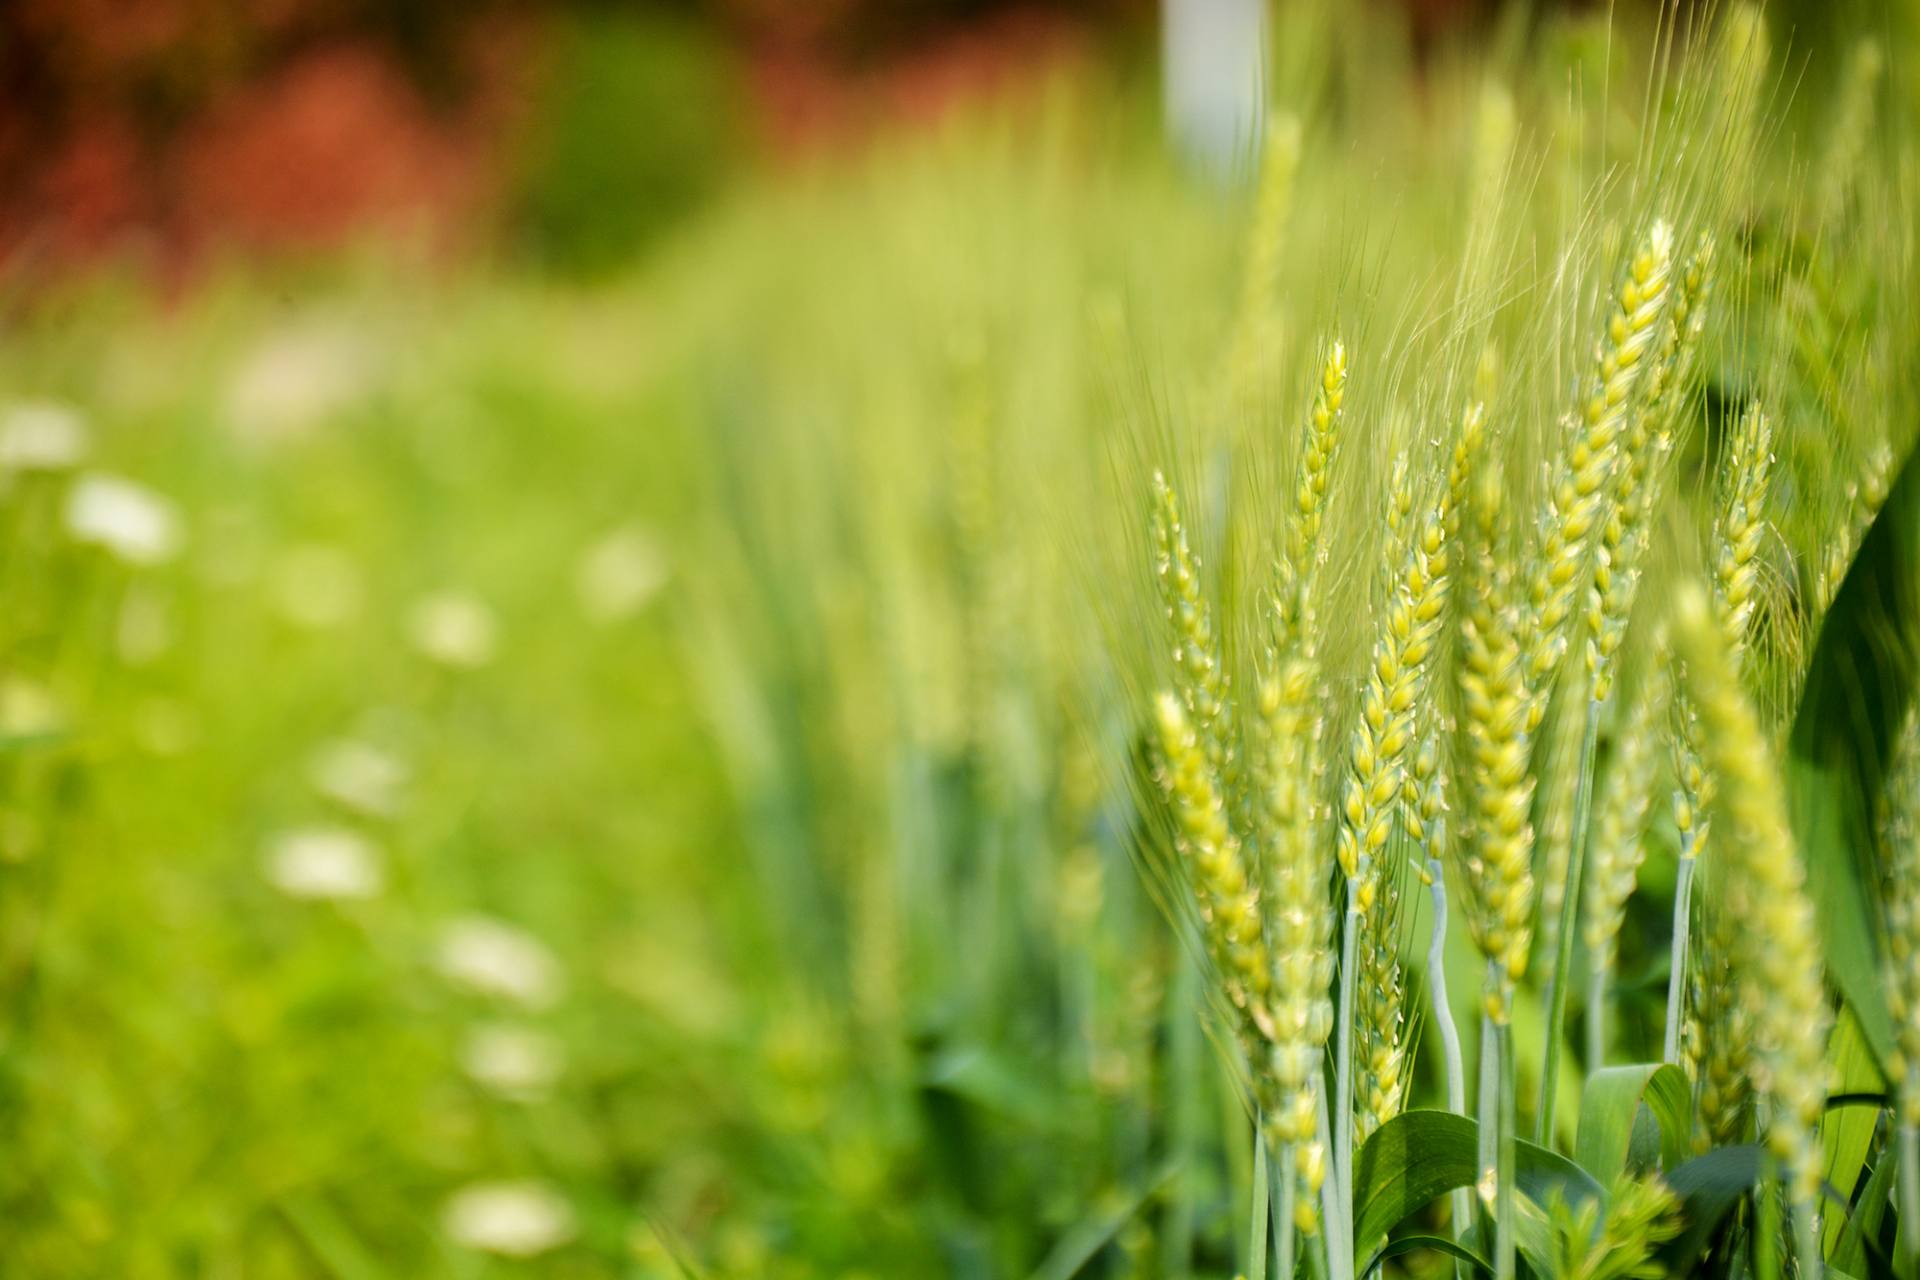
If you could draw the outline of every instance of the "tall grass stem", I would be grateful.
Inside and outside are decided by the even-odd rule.
[[[1608,971],[1600,956],[1595,955],[1589,967],[1587,1001],[1584,1018],[1585,1034],[1586,1071],[1590,1074],[1605,1067],[1606,1005],[1609,982]]]
[[[1330,1280],[1354,1280],[1351,1210],[1351,1201],[1341,1183],[1336,1161],[1335,1172],[1322,1183],[1323,1219],[1321,1235],[1325,1241]],[[1324,1143],[1332,1134],[1327,1099],[1324,1090],[1316,1090],[1317,1119],[1319,1132]]]
[[[1901,1225],[1897,1238],[1897,1258],[1902,1276],[1911,1276],[1920,1271],[1920,1125],[1902,1121],[1897,1130],[1898,1160],[1898,1220]]]
[[[1435,1024],[1441,1043],[1445,1073],[1448,1108],[1456,1114],[1467,1115],[1462,1054],[1458,1031],[1449,1003],[1445,972],[1445,947],[1448,924],[1448,904],[1443,869],[1439,859],[1428,854],[1425,861],[1433,912],[1432,930],[1427,957],[1427,981]],[[1453,1232],[1457,1240],[1471,1227],[1471,1193],[1462,1187],[1452,1194]],[[1436,831],[1430,838],[1429,847],[1439,837]]]
[[[1336,1037],[1335,1096],[1332,1108],[1334,1132],[1330,1153],[1333,1169],[1333,1180],[1339,1184],[1341,1201],[1350,1209],[1352,1202],[1352,1133],[1353,1127],[1352,1072],[1353,1030],[1356,1008],[1356,978],[1358,934],[1361,921],[1357,880],[1349,878],[1346,883],[1346,909],[1344,914],[1339,981],[1340,985]]]
[[[1690,931],[1690,905],[1692,884],[1697,865],[1694,848],[1694,834],[1690,831],[1682,834],[1674,897],[1673,932],[1663,1045],[1663,1063],[1678,1064],[1680,1032],[1684,1017],[1684,999]]]
[[[1549,979],[1547,995],[1548,1018],[1545,1034],[1545,1052],[1534,1136],[1537,1143],[1548,1146],[1551,1142],[1568,987],[1570,983],[1593,789],[1593,777],[1598,731],[1604,703],[1589,697],[1580,748],[1570,846],[1559,919],[1554,966]]]
[[[1275,1219],[1276,1237],[1274,1255],[1277,1264],[1279,1280],[1291,1280],[1296,1271],[1294,1255],[1295,1243],[1295,1228],[1294,1224],[1297,1178],[1295,1169],[1296,1151],[1294,1144],[1288,1143],[1281,1147],[1278,1154],[1278,1177],[1273,1189],[1278,1198]]]
[[[1254,1154],[1252,1192],[1250,1200],[1250,1234],[1247,1263],[1247,1280],[1266,1280],[1268,1260],[1268,1228],[1272,1210],[1269,1189],[1269,1164],[1266,1144],[1260,1114],[1256,1111],[1253,1133]],[[1291,1170],[1282,1169],[1282,1181],[1287,1180]]]

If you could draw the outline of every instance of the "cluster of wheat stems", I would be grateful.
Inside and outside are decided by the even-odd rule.
[[[1536,984],[1546,1025],[1532,1140],[1550,1146],[1577,938],[1585,943],[1584,1072],[1606,1065],[1610,991],[1622,929],[1664,795],[1679,842],[1663,1055],[1694,1081],[1694,1142],[1701,1151],[1756,1131],[1777,1158],[1800,1275],[1817,1274],[1829,1007],[1813,911],[1783,800],[1780,724],[1753,671],[1778,482],[1776,430],[1791,370],[1709,410],[1703,404],[1702,335],[1761,306],[1719,286],[1751,278],[1755,247],[1724,204],[1683,197],[1664,210],[1656,186],[1612,270],[1537,494],[1512,476],[1516,436],[1490,344],[1473,358],[1480,376],[1435,380],[1470,390],[1425,399],[1417,444],[1389,467],[1364,663],[1354,672],[1328,652],[1329,566],[1338,562],[1330,505],[1341,452],[1353,448],[1347,403],[1368,378],[1365,351],[1334,336],[1321,340],[1263,581],[1231,598],[1257,601],[1258,618],[1227,616],[1187,499],[1161,468],[1151,473],[1151,561],[1165,615],[1165,685],[1153,701],[1148,753],[1170,827],[1171,867],[1206,957],[1255,1117],[1258,1152],[1274,1168],[1281,1265],[1302,1253],[1335,1280],[1355,1277],[1356,1151],[1406,1107],[1422,1017],[1439,1043],[1447,1109],[1466,1115],[1468,1089],[1442,961],[1450,912],[1462,917],[1481,960],[1477,1199],[1453,1197],[1453,1232],[1485,1231],[1498,1277],[1516,1274],[1516,991]],[[1920,896],[1912,870],[1920,733],[1911,729],[1887,818],[1890,977],[1906,1061],[1920,1062]],[[1300,126],[1288,118],[1272,130],[1239,334],[1228,361],[1229,409],[1244,401],[1285,206],[1300,169]],[[1678,1229],[1677,1202],[1655,1174],[1612,1197],[1605,1224],[1583,1236],[1629,1275]],[[1831,138],[1816,225],[1837,226],[1870,114],[1879,54],[1863,45]],[[1765,28],[1744,11],[1725,22],[1718,56],[1740,81],[1715,119],[1734,156],[1757,131]],[[1851,513],[1810,566],[1812,609],[1823,609],[1887,486],[1886,446],[1849,492]],[[1417,1013],[1402,960],[1413,881],[1431,897],[1428,1009]],[[1920,1066],[1900,1080],[1904,1199],[1919,1198]],[[1684,493],[1680,458],[1705,420],[1721,427],[1712,485]],[[1652,572],[1675,580],[1662,600],[1639,598]]]

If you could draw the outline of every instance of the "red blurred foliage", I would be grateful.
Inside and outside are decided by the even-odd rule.
[[[884,58],[851,60],[814,40],[798,41],[786,37],[760,40],[750,60],[752,93],[760,129],[778,153],[806,152],[821,146],[862,139],[882,123],[930,124],[957,103],[981,99],[1085,55],[1089,33],[1085,22],[1053,10],[1014,7],[969,24],[951,27],[922,42],[892,51]]]
[[[481,203],[489,154],[485,139],[462,118],[436,119],[390,60],[363,46],[343,45],[303,55],[261,82],[236,85],[184,128],[172,147],[171,209],[182,232],[192,238],[214,234],[248,248],[323,247],[369,225],[410,233],[444,234]]]
[[[539,57],[539,26],[478,8],[439,49],[453,93],[432,97],[422,79],[346,0],[267,0],[246,6],[243,19],[229,0],[22,0],[0,9],[0,270],[19,283],[108,257],[130,255],[168,280],[187,275],[209,252],[322,249],[368,229],[401,233],[434,250],[460,246],[480,224],[498,185],[504,143],[527,103]]]
[[[17,285],[111,256],[130,257],[166,280],[184,280],[213,253],[322,250],[368,230],[399,234],[434,251],[466,247],[488,229],[507,177],[511,143],[537,88],[554,7],[487,0],[402,6],[366,0],[0,0],[0,280]],[[1153,0],[1055,0],[1008,7],[993,0],[709,0],[699,7],[741,52],[755,115],[774,155],[869,136],[878,122],[929,120],[958,99],[977,97],[1083,52],[1095,23],[1152,18]],[[426,15],[426,30],[399,25],[401,12]]]

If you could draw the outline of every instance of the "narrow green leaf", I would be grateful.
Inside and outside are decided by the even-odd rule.
[[[1173,1178],[1177,1166],[1169,1164],[1129,1193],[1116,1195],[1104,1210],[1099,1210],[1064,1233],[1053,1249],[1031,1275],[1031,1280],[1071,1280],[1139,1210],[1141,1206]]]
[[[1844,1004],[1836,1021],[1829,1047],[1833,1089],[1821,1127],[1824,1155],[1824,1178],[1844,1196],[1851,1196],[1863,1170],[1880,1120],[1879,1107],[1886,1100],[1877,1097],[1872,1104],[1836,1106],[1836,1100],[1851,1100],[1885,1087],[1855,1013]],[[1822,1249],[1832,1256],[1848,1219],[1842,1214],[1827,1214],[1822,1230]]]
[[[1636,1120],[1644,1105],[1660,1129],[1660,1158],[1663,1168],[1676,1168],[1684,1158],[1689,1138],[1691,1115],[1691,1092],[1684,1074],[1674,1065],[1653,1063],[1609,1067],[1591,1075],[1582,1096],[1575,1160],[1604,1186],[1626,1169]]]
[[[1867,1242],[1878,1238],[1883,1224],[1897,1173],[1897,1160],[1890,1151],[1875,1166],[1859,1198],[1848,1214],[1829,1214],[1830,1218],[1840,1219],[1841,1226],[1830,1254],[1832,1268],[1858,1275],[1868,1271]]]
[[[1858,1017],[1867,1044],[1883,1069],[1893,1050],[1893,1026],[1881,982],[1872,815],[1894,738],[1913,700],[1920,657],[1920,455],[1909,454],[1883,508],[1865,536],[1822,626],[1788,744],[1787,779],[1790,814],[1822,930],[1828,973]]]
[[[1686,1229],[1661,1251],[1661,1258],[1675,1275],[1690,1275],[1730,1211],[1744,1197],[1748,1195],[1766,1170],[1767,1157],[1763,1149],[1755,1144],[1716,1149],[1683,1164],[1666,1175],[1666,1181],[1682,1202]]]
[[[1493,1270],[1491,1263],[1472,1250],[1452,1240],[1440,1236],[1415,1234],[1392,1239],[1368,1260],[1362,1274],[1373,1274],[1386,1259],[1422,1250],[1428,1250],[1448,1255],[1491,1275]]]
[[[1517,1203],[1516,1240],[1518,1250],[1527,1265],[1522,1271],[1537,1277],[1555,1277],[1557,1273],[1555,1255],[1555,1235],[1551,1219],[1544,1209],[1523,1198]]]
[[[382,1280],[385,1274],[329,1204],[322,1197],[294,1194],[279,1204],[280,1212],[326,1272],[337,1280]]]
[[[1358,1255],[1378,1245],[1401,1223],[1440,1196],[1456,1188],[1473,1185],[1477,1177],[1475,1121],[1443,1110],[1412,1110],[1394,1118],[1374,1133],[1362,1148],[1355,1163],[1354,1238]],[[1544,1205],[1557,1187],[1569,1203],[1577,1206],[1591,1199],[1605,1200],[1600,1184],[1571,1160],[1526,1141],[1516,1143],[1516,1185],[1523,1196]]]

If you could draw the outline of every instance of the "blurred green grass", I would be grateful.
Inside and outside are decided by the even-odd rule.
[[[1030,116],[1016,110],[825,173],[752,184],[647,259],[588,291],[509,272],[426,275],[377,252],[286,281],[237,268],[174,306],[107,278],[46,299],[0,345],[5,400],[71,406],[92,440],[87,467],[131,477],[173,507],[185,536],[178,556],[144,567],[74,545],[59,520],[74,474],[8,476],[4,655],[9,676],[59,705],[64,732],[7,747],[0,891],[7,1013],[0,1038],[0,1249],[13,1275],[154,1276],[672,1275],[674,1254],[703,1274],[1000,1273],[1030,1267],[1094,1207],[1153,1185],[1156,1121],[1120,1099],[1150,1086],[1150,1045],[1085,1061],[1087,1019],[1152,1028],[1109,1002],[1118,948],[1166,945],[1113,837],[1063,870],[1050,853],[1065,815],[1059,735],[1069,709],[1055,656],[1009,654],[1019,681],[961,692],[957,653],[919,655],[923,670],[869,668],[942,631],[957,549],[924,527],[891,566],[864,561],[886,541],[823,504],[841,488],[937,484],[951,458],[904,466],[922,444],[894,426],[1019,405],[1059,419],[1050,448],[1074,440],[1101,389],[1079,377],[1086,298],[1148,262],[1162,285],[1201,261],[1225,270],[1221,216],[1065,99]],[[523,929],[559,962],[565,993],[548,1008],[463,990],[442,969],[447,924],[477,914]],[[524,1262],[457,1245],[442,1206],[470,1183],[533,1179],[567,1206],[563,1245]],[[270,862],[288,834],[346,831],[371,850],[379,891],[328,902],[277,887]],[[504,1025],[546,1037],[564,1066],[531,1100],[501,1095],[462,1064],[476,1029]],[[417,636],[422,601],[449,592],[478,606],[494,632],[484,662],[436,661]],[[393,804],[345,805],[315,788],[315,758],[344,740],[403,777]],[[1056,874],[1077,874],[1128,927],[1074,937],[1036,913]],[[945,881],[880,890],[923,914],[875,930],[872,867]],[[1003,717],[1028,748],[1004,764],[972,719]],[[885,443],[880,459],[835,451],[834,437]],[[924,519],[905,501],[876,503],[877,521]],[[889,632],[900,605],[922,612],[912,638]],[[970,855],[986,839],[1000,847],[990,877]],[[1193,1030],[1186,1070],[1213,1072]],[[891,828],[893,852],[853,846]],[[1033,643],[1013,628],[981,644]]]

